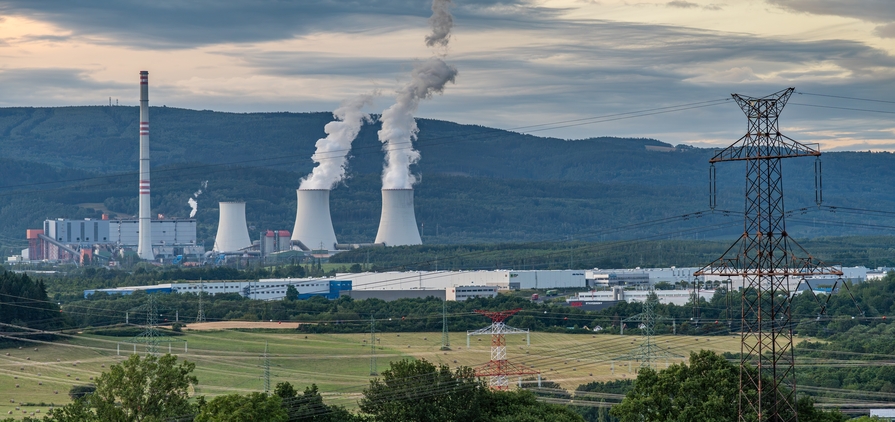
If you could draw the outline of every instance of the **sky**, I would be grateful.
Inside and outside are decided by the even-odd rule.
[[[895,6],[891,0],[681,0],[663,1],[583,0],[453,0],[454,25],[449,47],[432,49],[425,44],[431,10],[428,0],[148,0],[0,0],[0,107],[90,105],[108,104],[110,97],[124,106],[138,104],[138,71],[149,70],[151,105],[234,112],[333,111],[343,100],[374,91],[379,94],[369,112],[380,113],[394,102],[395,91],[408,82],[413,66],[437,54],[459,70],[455,84],[448,85],[443,93],[421,103],[417,116],[506,129],[542,136],[576,139],[604,136],[649,137],[673,144],[722,147],[733,143],[746,132],[746,118],[729,96],[733,93],[761,97],[792,86],[797,89],[779,120],[783,133],[799,142],[820,144],[821,150],[895,150]]]

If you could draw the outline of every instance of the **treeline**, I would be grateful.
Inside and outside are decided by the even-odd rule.
[[[0,322],[22,326],[34,329],[47,330],[65,327],[65,317],[60,315],[59,308],[55,303],[49,301],[43,281],[33,279],[27,275],[22,275],[6,271],[0,271]]]
[[[561,242],[492,243],[459,245],[425,245],[382,248],[363,248],[339,253],[329,260],[334,263],[366,263],[374,271],[407,270],[411,271],[512,269],[517,270],[547,269],[636,268],[700,267],[714,261],[731,245],[732,241],[683,240],[591,241],[568,240]],[[816,257],[832,264],[873,268],[884,266],[895,266],[895,236],[850,236],[844,237],[811,239],[800,243]]]

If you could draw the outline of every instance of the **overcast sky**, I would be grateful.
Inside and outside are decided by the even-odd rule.
[[[662,1],[584,0],[453,0],[454,28],[448,49],[433,50],[425,46],[430,8],[428,0],[152,0],[0,0],[0,106],[49,106],[107,104],[109,96],[129,106],[138,103],[138,71],[150,71],[151,105],[242,112],[269,111],[331,111],[347,98],[376,90],[381,94],[371,112],[378,113],[393,103],[395,90],[407,81],[414,63],[438,54],[460,71],[455,84],[421,105],[419,116],[572,139],[600,136],[651,137],[674,144],[726,146],[745,133],[746,119],[734,102],[708,103],[706,107],[590,124],[588,120],[526,129],[522,127],[730,98],[730,93],[763,96],[791,86],[797,90],[780,121],[784,133],[800,142],[821,144],[823,150],[895,150],[895,6],[891,0],[684,0]],[[882,100],[878,103],[807,94],[817,94]],[[811,106],[839,107],[866,110],[842,110]]]

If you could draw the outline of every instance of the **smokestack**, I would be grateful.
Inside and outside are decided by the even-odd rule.
[[[142,260],[154,260],[154,254],[152,248],[151,232],[150,193],[149,115],[148,96],[148,71],[140,71],[140,121],[139,125],[140,143],[139,170],[139,224],[138,255]]]
[[[297,189],[297,213],[292,235],[292,241],[299,241],[306,247],[310,249],[325,249],[329,251],[335,250],[336,238],[331,220],[329,200],[330,189]]]
[[[413,189],[382,189],[382,210],[379,228],[375,243],[383,243],[387,246],[417,245],[422,244],[420,235],[417,228],[414,209],[413,196]]]
[[[220,215],[218,229],[213,250],[217,252],[237,252],[251,246],[252,242],[249,236],[246,220],[245,209],[245,202],[219,202]]]

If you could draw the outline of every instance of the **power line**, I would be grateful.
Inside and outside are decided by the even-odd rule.
[[[895,104],[895,101],[891,101],[875,99],[871,99],[855,97],[843,96],[825,94],[809,93],[798,91],[796,91],[797,94],[802,95],[816,96],[834,98],[855,100],[873,102],[884,103]]]
[[[854,111],[867,112],[878,113],[891,114],[895,114],[895,111],[888,111],[868,109],[853,108],[832,106],[816,105],[799,103],[794,103],[792,102],[788,104],[791,105],[802,106],[820,108],[834,109]]]

